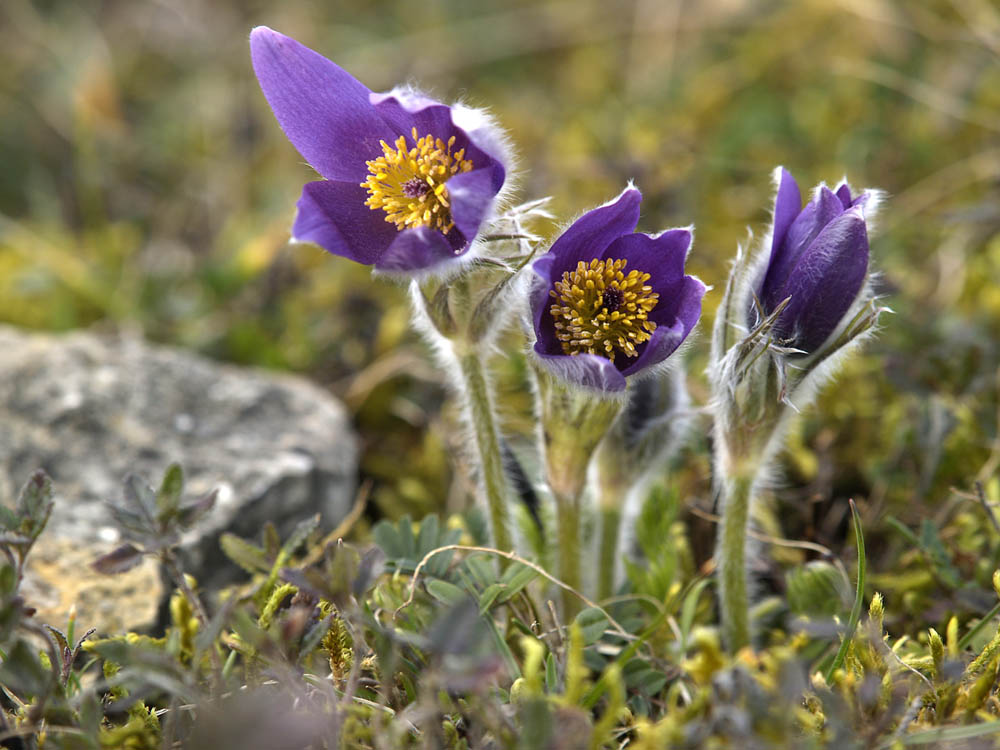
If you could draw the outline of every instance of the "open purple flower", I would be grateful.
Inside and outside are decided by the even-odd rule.
[[[409,90],[376,95],[336,64],[292,39],[265,27],[256,27],[250,37],[252,61],[260,86],[285,134],[310,165],[326,179],[305,184],[292,231],[294,240],[314,242],[332,253],[386,271],[419,272],[464,254],[490,213],[507,174],[501,159],[503,149],[497,132],[482,114],[466,108],[449,107]]]
[[[783,167],[776,170],[777,191],[770,256],[755,291],[765,315],[771,314],[785,298],[790,301],[779,317],[773,332],[778,338],[790,341],[790,346],[807,353],[815,352],[831,334],[854,303],[868,276],[869,252],[865,211],[874,198],[872,191],[863,191],[855,197],[845,181],[834,192],[824,185],[818,186],[811,201],[803,208],[797,182]],[[751,325],[757,317],[751,305]]]
[[[536,277],[530,300],[536,340],[533,351],[543,366],[570,383],[607,392],[623,391],[627,378],[664,362],[680,345],[698,322],[705,286],[698,278],[684,274],[684,263],[693,238],[689,229],[671,229],[655,236],[634,232],[639,216],[641,193],[629,187],[613,202],[585,213],[558,238],[548,253],[532,264]]]

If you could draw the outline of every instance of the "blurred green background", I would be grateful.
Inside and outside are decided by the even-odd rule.
[[[820,180],[878,187],[888,192],[871,253],[891,315],[880,338],[850,364],[794,433],[777,502],[785,534],[841,548],[846,538],[846,497],[860,501],[876,554],[898,554],[907,543],[881,522],[890,512],[912,526],[927,518],[941,526],[971,504],[976,479],[997,502],[1000,281],[1000,8],[990,0],[833,0],[793,2],[633,0],[629,2],[452,0],[238,2],[234,0],[2,0],[0,21],[0,321],[39,330],[117,325],[224,360],[304,373],[347,401],[365,443],[363,474],[375,480],[375,513],[392,516],[462,507],[468,481],[450,472],[448,456],[458,451],[441,382],[410,327],[402,288],[369,278],[369,269],[286,240],[299,190],[313,176],[275,123],[252,74],[246,37],[255,24],[268,24],[330,57],[377,91],[411,79],[441,98],[488,106],[509,130],[520,152],[522,199],[551,195],[559,221],[612,197],[632,178],[646,194],[640,230],[695,223],[698,231],[688,267],[716,289],[706,297],[706,331],[736,245],[767,230],[773,166],[787,165],[805,190]],[[711,508],[704,427],[676,479],[685,502]],[[505,409],[516,429],[526,401],[517,358],[499,362]],[[688,356],[694,397],[704,398],[705,333]],[[693,537],[712,537],[692,519]]]

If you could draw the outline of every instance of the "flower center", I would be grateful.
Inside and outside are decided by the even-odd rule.
[[[564,352],[569,355],[584,353],[601,355],[614,362],[617,354],[624,353],[628,358],[637,356],[636,346],[649,340],[657,324],[648,319],[648,314],[656,307],[659,297],[646,282],[651,278],[650,274],[634,269],[625,274],[626,260],[593,260],[588,264],[580,260],[575,270],[565,272],[549,294],[557,301],[549,308],[555,324],[556,335]]]
[[[420,227],[428,227],[446,234],[453,228],[448,191],[445,184],[453,175],[471,170],[473,166],[471,161],[464,158],[465,148],[452,153],[456,136],[450,137],[447,142],[429,135],[419,137],[415,127],[412,131],[413,146],[408,147],[406,136],[399,136],[392,147],[382,140],[383,155],[367,162],[369,177],[360,185],[367,189],[369,196],[364,204],[373,210],[382,209],[385,213],[385,220],[396,225],[397,230]]]

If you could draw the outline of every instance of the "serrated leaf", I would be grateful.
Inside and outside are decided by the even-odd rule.
[[[49,632],[52,637],[56,642],[60,653],[69,649],[69,643],[66,636],[58,629],[50,625],[46,624],[44,626]]]
[[[251,574],[259,572],[270,572],[271,564],[268,560],[264,550],[241,538],[229,532],[225,532],[220,537],[220,546],[225,555],[244,570]]]
[[[181,507],[177,514],[177,519],[179,524],[186,528],[193,526],[210,512],[215,506],[218,496],[218,489],[213,489],[194,502]]]
[[[609,625],[609,621],[607,617],[600,609],[589,607],[580,612],[575,619],[576,624],[580,627],[584,645],[587,646],[591,645],[599,640]]]
[[[155,499],[156,513],[157,520],[161,525],[165,525],[175,517],[179,509],[184,483],[183,471],[178,463],[172,463],[166,470]]]
[[[285,560],[290,559],[292,555],[295,551],[319,525],[320,521],[319,513],[312,516],[301,521],[296,525],[279,553],[279,558]]]
[[[156,532],[148,518],[141,514],[110,503],[105,505],[116,526],[122,531],[131,536],[142,538],[155,534]]]
[[[100,556],[91,563],[91,567],[100,574],[111,575],[125,572],[134,568],[142,562],[143,552],[131,543],[125,543],[110,552]]]
[[[154,515],[156,504],[156,496],[152,489],[148,486],[142,478],[134,474],[129,474],[124,481],[123,490],[124,497],[135,513],[148,522],[148,526],[152,528],[154,521]]]

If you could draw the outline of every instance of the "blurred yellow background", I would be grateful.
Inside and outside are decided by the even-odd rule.
[[[305,373],[347,400],[366,445],[363,473],[376,480],[377,510],[390,516],[456,507],[465,489],[449,472],[450,445],[440,424],[444,390],[409,326],[404,291],[348,261],[286,242],[299,190],[313,175],[275,123],[252,74],[246,37],[254,25],[267,24],[331,58],[376,91],[411,80],[440,98],[489,107],[511,134],[520,154],[520,199],[551,195],[560,223],[616,194],[632,178],[645,193],[641,231],[695,223],[696,237],[688,268],[717,289],[706,297],[706,331],[736,245],[767,231],[773,166],[788,166],[805,190],[822,180],[884,189],[888,195],[871,248],[890,315],[883,333],[825,395],[794,436],[788,462],[786,532],[840,544],[845,503],[829,521],[825,501],[857,497],[873,515],[892,504],[901,515],[935,515],[978,477],[998,501],[997,372],[1000,319],[1000,8],[989,0],[816,0],[781,2],[648,0],[516,2],[452,0],[238,2],[234,0],[5,0],[0,7],[0,321],[32,328],[62,330],[93,325],[136,327],[153,340],[186,346],[220,359]],[[517,356],[498,364],[512,425],[525,403]],[[707,461],[694,452],[684,487],[707,494]],[[702,397],[705,334],[689,356],[692,391]]]

